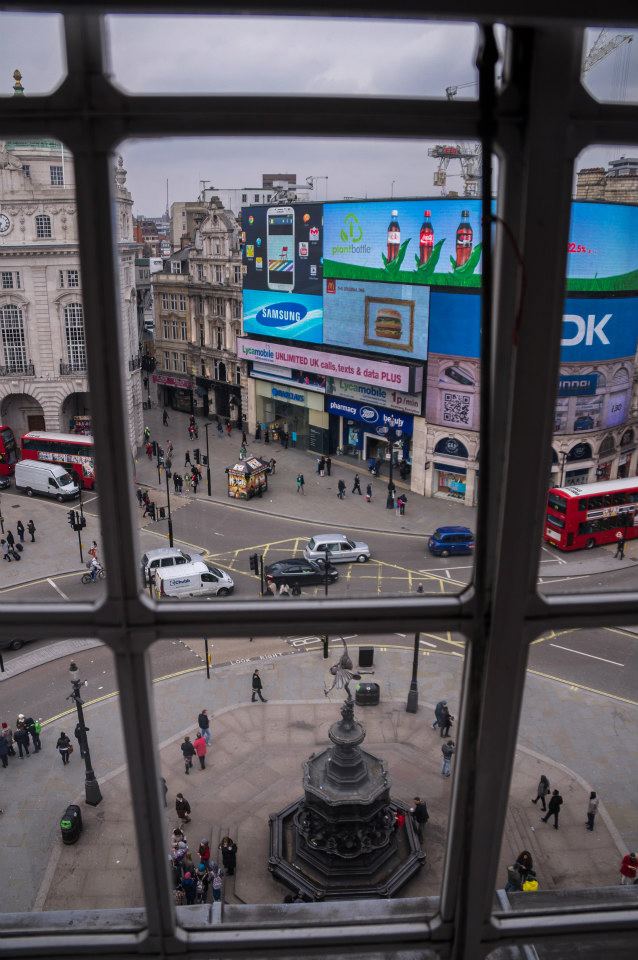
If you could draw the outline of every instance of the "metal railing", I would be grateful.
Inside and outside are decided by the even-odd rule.
[[[60,360],[59,367],[60,376],[69,376],[81,374],[84,375],[87,373],[87,366],[86,361],[76,361],[72,363]]]
[[[34,364],[30,362],[26,362],[24,363],[16,363],[0,366],[0,377],[6,377],[35,376],[35,371]]]

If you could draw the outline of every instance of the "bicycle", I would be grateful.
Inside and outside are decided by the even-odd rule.
[[[82,584],[87,584],[96,582],[99,579],[105,579],[105,573],[104,569],[101,565],[96,576],[95,581],[93,579],[90,570],[83,574],[81,580]]]

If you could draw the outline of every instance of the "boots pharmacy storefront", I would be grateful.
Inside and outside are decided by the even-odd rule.
[[[344,454],[367,460],[372,458],[384,460],[389,459],[388,438],[392,439],[394,443],[395,461],[411,463],[411,448],[413,429],[413,416],[349,399],[330,396],[325,396],[325,408],[331,419],[331,426],[336,422],[339,449]]]

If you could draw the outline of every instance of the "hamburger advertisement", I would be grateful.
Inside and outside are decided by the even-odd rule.
[[[329,278],[324,280],[324,343],[368,352],[390,354],[418,360],[425,360],[427,355],[430,291],[429,287],[395,283],[386,283]]]

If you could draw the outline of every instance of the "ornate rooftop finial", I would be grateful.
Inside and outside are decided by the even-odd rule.
[[[123,163],[123,159],[121,155],[118,155],[117,164],[115,170],[115,181],[117,186],[121,188],[125,187],[127,175],[127,171],[124,167]]]
[[[16,69],[13,74],[13,77],[15,81],[14,88],[14,96],[24,95],[24,88],[21,83],[22,75],[19,69]]]

